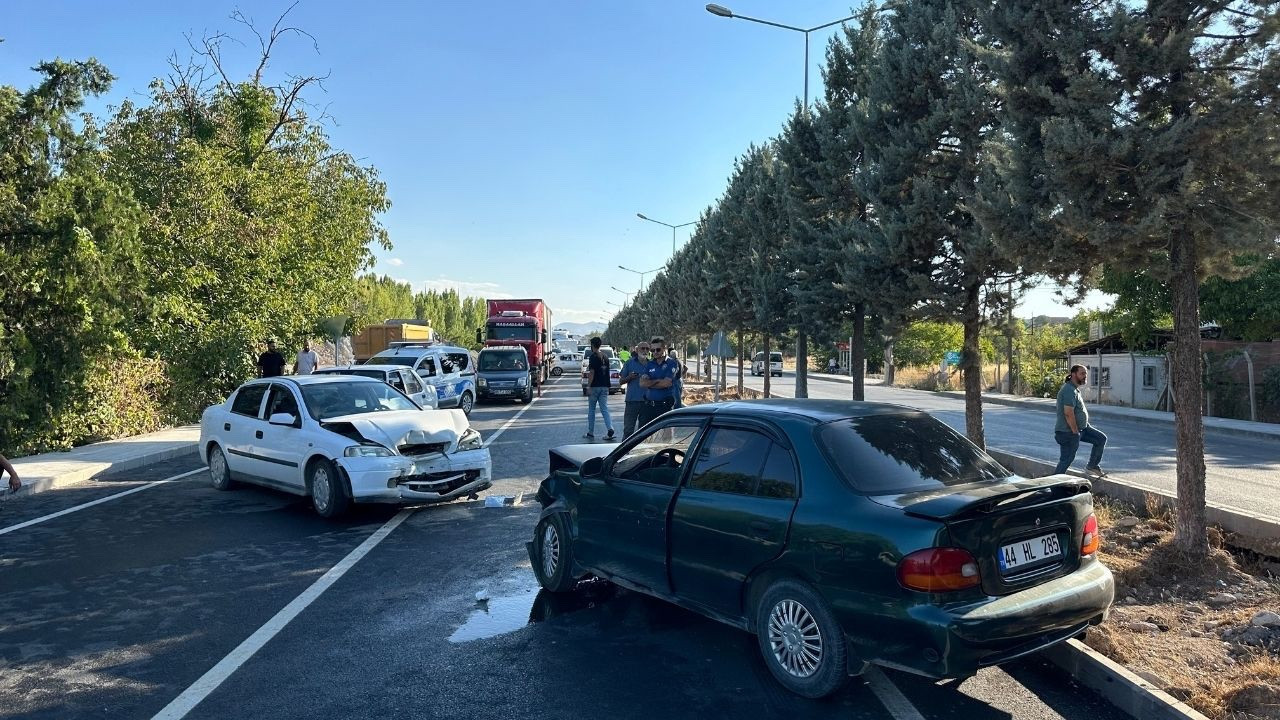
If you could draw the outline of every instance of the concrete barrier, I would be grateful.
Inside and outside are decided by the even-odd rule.
[[[1273,557],[1280,557],[1280,524],[1273,518],[1252,513],[1242,509],[1206,504],[1206,518],[1209,524],[1215,525],[1230,534],[1228,543]],[[1096,493],[1140,507],[1146,507],[1149,500],[1176,513],[1176,496],[1156,488],[1129,481],[1120,481],[1113,478],[1095,478],[1071,469],[1070,474],[1089,479]],[[1030,478],[1041,477],[1052,474],[1055,467],[1054,463],[995,449],[988,449],[989,454],[1014,473]]]

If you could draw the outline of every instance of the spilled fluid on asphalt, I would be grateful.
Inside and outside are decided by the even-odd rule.
[[[553,593],[539,588],[535,581],[513,593],[478,602],[467,619],[447,640],[454,643],[464,643],[510,633],[532,624],[570,613],[591,608],[614,597],[616,587],[603,580],[586,580],[567,593]]]

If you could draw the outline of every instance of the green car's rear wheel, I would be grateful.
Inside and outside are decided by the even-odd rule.
[[[835,692],[847,682],[847,645],[842,631],[824,600],[809,586],[795,580],[779,580],[768,588],[756,609],[756,634],[765,664],[776,679],[790,691],[807,698],[820,698]]]

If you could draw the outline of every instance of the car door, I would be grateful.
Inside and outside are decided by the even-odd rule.
[[[231,472],[238,475],[259,475],[260,469],[255,461],[252,450],[255,439],[254,435],[259,429],[259,418],[269,386],[267,383],[245,384],[237,390],[232,402],[229,416],[223,423],[221,435],[228,465]]]
[[[797,497],[797,470],[792,452],[781,434],[759,425],[723,425],[716,422],[698,448],[696,461],[673,506],[671,522],[671,578],[675,594],[726,615],[737,616],[742,612],[742,585],[755,568],[779,556],[784,546]]]
[[[420,379],[414,371],[407,369],[399,372],[403,375],[403,380],[406,390],[406,394],[416,403],[424,409],[429,409],[434,408],[436,401],[434,391],[429,396]]]
[[[601,476],[582,479],[578,502],[579,537],[575,548],[584,564],[663,594],[670,590],[667,574],[668,516],[672,498],[683,474],[685,457],[695,443],[703,425],[701,417],[672,419],[658,424],[622,446],[608,461]]]
[[[451,380],[454,386],[454,394],[459,397],[469,391],[474,399],[475,395],[475,383],[476,371],[473,359],[469,353],[465,351],[447,353],[445,357],[453,372]]]
[[[261,464],[261,474],[265,479],[293,490],[301,490],[305,485],[302,472],[303,456],[306,446],[302,439],[302,417],[294,390],[284,383],[271,383],[261,429],[256,434],[254,452]],[[295,418],[294,425],[274,425],[269,422],[271,417],[277,414],[288,414]]]
[[[446,388],[441,382],[441,376],[438,371],[435,354],[428,354],[419,359],[415,367],[416,371],[428,386],[428,391],[436,393],[438,406],[446,407]]]

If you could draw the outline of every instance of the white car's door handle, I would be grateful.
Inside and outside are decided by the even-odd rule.
[[[230,431],[231,429],[231,425],[228,421],[228,423],[224,423],[224,431]]]

